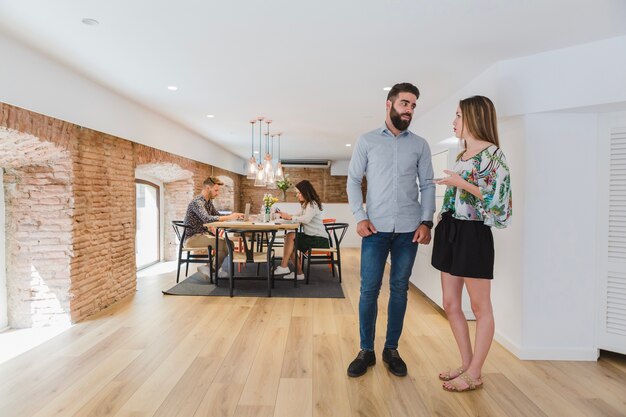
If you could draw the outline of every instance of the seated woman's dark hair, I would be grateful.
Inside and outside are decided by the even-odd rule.
[[[306,207],[310,202],[315,202],[320,210],[323,210],[321,200],[319,196],[311,183],[307,180],[303,180],[298,182],[295,186],[303,197],[305,201],[301,206]]]

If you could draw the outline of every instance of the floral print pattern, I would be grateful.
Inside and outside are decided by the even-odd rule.
[[[512,214],[512,199],[509,168],[502,150],[497,145],[492,145],[467,160],[458,159],[453,170],[471,184],[478,186],[483,197],[483,201],[465,190],[449,186],[446,190],[441,212],[451,212],[454,217],[461,220],[483,221],[485,225],[503,229],[509,225]]]

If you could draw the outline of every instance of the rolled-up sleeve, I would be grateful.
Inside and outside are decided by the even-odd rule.
[[[363,207],[362,181],[367,169],[367,152],[365,139],[364,141],[362,136],[357,142],[349,164],[347,183],[347,191],[350,209],[352,212],[357,222],[369,219]]]
[[[430,148],[426,142],[424,142],[418,163],[418,177],[420,193],[420,201],[422,212],[421,221],[432,221],[436,208],[435,195],[436,187],[433,181],[434,173],[432,165],[432,160]]]
[[[488,168],[481,172],[482,175],[478,178],[477,184],[484,200],[477,200],[478,209],[484,217],[484,224],[498,228],[504,228],[509,225],[512,212],[512,200],[510,184],[510,175],[508,165],[502,151],[498,149],[493,155],[487,153]]]

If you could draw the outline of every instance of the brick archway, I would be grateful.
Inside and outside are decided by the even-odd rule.
[[[160,180],[163,184],[164,200],[161,205],[164,215],[164,228],[163,232],[164,240],[164,252],[163,256],[164,260],[168,261],[177,259],[177,241],[176,236],[171,225],[173,220],[183,220],[186,212],[187,206],[194,196],[194,186],[193,173],[173,163],[161,162],[163,163],[147,163],[136,166],[135,171],[136,176],[148,176]]]
[[[8,323],[11,328],[37,327],[71,323],[72,282],[71,277],[73,216],[72,161],[69,151],[53,143],[41,140],[34,136],[0,126],[0,168],[4,169],[4,184],[6,219],[6,264]]]
[[[228,211],[235,211],[235,184],[232,178],[225,175],[221,175],[217,177],[224,182],[224,186],[222,186],[220,192],[219,196],[215,199],[214,203],[215,207],[219,210]]]

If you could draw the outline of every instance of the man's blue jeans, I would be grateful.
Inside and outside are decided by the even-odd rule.
[[[408,284],[416,256],[418,244],[412,242],[415,232],[403,233],[379,232],[362,239],[361,254],[361,280],[359,309],[361,350],[374,350],[375,328],[378,308],[377,301],[380,292],[385,264],[388,254],[391,253],[390,295],[388,306],[388,318],[385,348],[397,349],[400,336],[402,332],[404,316],[406,312]]]

